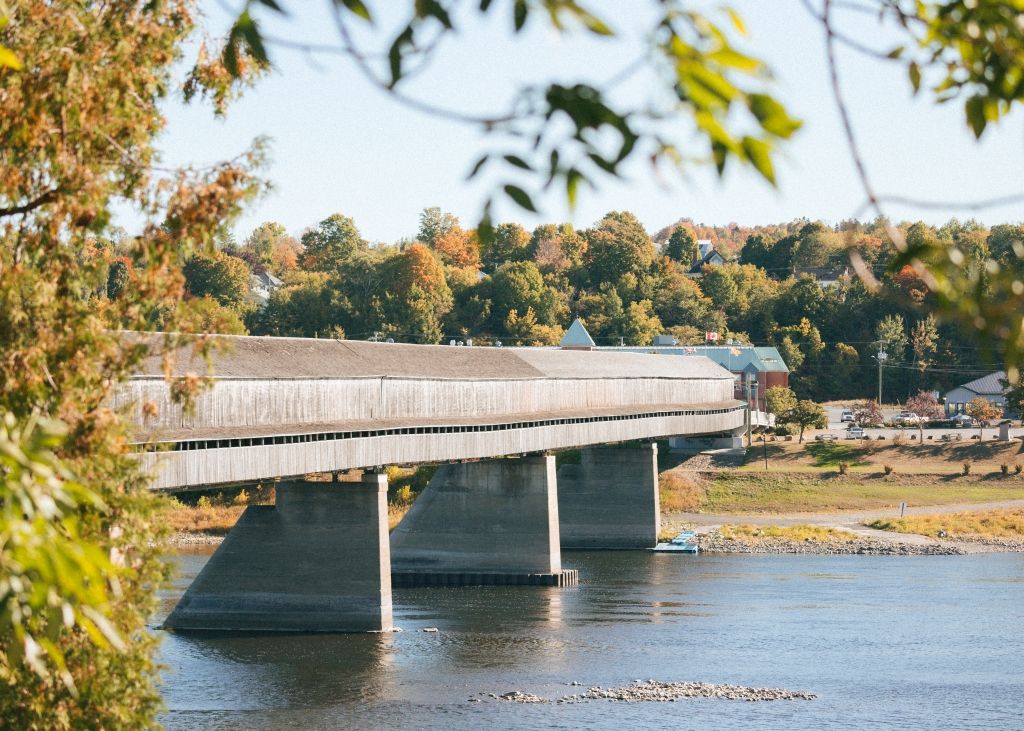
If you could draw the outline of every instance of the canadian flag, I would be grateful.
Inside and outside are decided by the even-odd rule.
[[[706,332],[705,336],[707,342],[716,341],[719,339],[719,334],[716,332]]]

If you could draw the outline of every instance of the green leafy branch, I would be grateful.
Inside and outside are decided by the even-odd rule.
[[[79,628],[98,646],[122,648],[124,642],[107,617],[110,599],[119,593],[117,578],[119,571],[101,547],[83,539],[80,533],[80,509],[105,510],[103,503],[94,492],[77,482],[54,454],[64,440],[66,429],[62,423],[34,416],[19,424],[10,412],[0,416],[0,636],[4,657],[0,656],[0,662],[24,663],[42,677],[55,673],[72,694],[76,688],[58,643],[60,633]]]

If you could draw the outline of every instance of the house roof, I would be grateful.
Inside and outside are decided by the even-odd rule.
[[[763,370],[767,372],[790,372],[777,348],[765,346],[757,346],[753,348],[764,366]]]
[[[598,347],[600,351],[610,350],[664,355],[703,356],[734,373],[741,372],[751,368],[758,372],[790,372],[778,351],[775,347],[758,347],[747,345],[724,345],[722,346],[652,346],[648,347],[626,346],[608,346]]]
[[[579,318],[576,318],[568,329],[559,343],[560,347],[595,347],[594,341]]]
[[[979,395],[1001,395],[1005,393],[1007,389],[999,382],[1006,379],[1006,375],[1005,371],[997,371],[964,384],[958,387],[970,391]]]

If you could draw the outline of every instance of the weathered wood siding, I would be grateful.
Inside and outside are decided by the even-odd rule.
[[[741,408],[722,413],[661,417],[522,428],[503,431],[400,435],[288,444],[181,451],[139,453],[139,459],[154,478],[153,488],[162,489],[300,476],[308,473],[399,464],[428,463],[494,457],[672,435],[721,433],[736,430],[744,425],[744,412]]]
[[[551,414],[570,409],[632,407],[654,405],[729,402],[733,396],[733,380],[730,374],[723,378],[549,378],[502,380],[464,380],[373,377],[349,379],[271,379],[237,378],[213,379],[213,386],[198,397],[193,413],[187,415],[170,400],[168,384],[161,378],[133,378],[118,391],[114,405],[131,409],[133,417],[146,432],[158,436],[161,430],[233,427],[266,427],[271,434],[274,426],[391,418],[452,419],[520,414]],[[159,408],[157,417],[142,421],[141,404],[152,402]]]

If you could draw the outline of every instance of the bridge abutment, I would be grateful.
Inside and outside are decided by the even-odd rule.
[[[391,534],[392,581],[397,586],[514,584],[565,585],[576,583],[576,571],[561,569],[558,506],[554,456],[529,456],[441,466],[403,520]]]
[[[276,506],[249,506],[184,595],[163,625],[172,630],[346,632],[381,631],[392,629],[392,605],[387,516],[387,478],[384,474],[366,473],[360,483],[281,483],[277,488]]]
[[[565,464],[560,467],[557,474],[561,547],[568,549],[640,549],[653,547],[657,542],[660,525],[660,507],[658,490],[657,443],[645,443],[633,446],[591,447],[581,450],[581,464]]]

